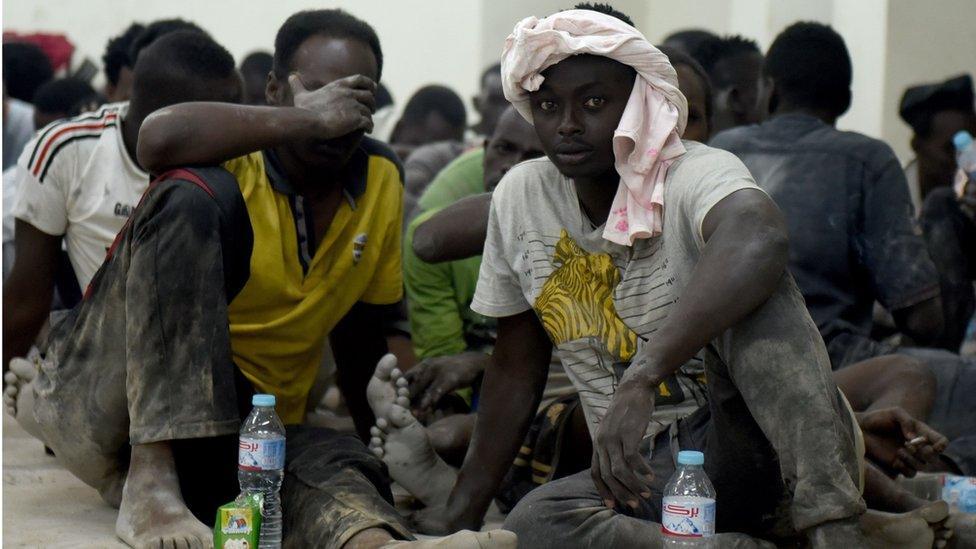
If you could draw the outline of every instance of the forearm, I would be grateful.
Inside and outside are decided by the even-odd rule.
[[[11,278],[4,284],[3,293],[5,297],[3,305],[3,349],[2,353],[3,371],[7,370],[11,358],[26,356],[48,316],[50,310],[52,295],[52,290],[33,295],[28,300],[20,299],[25,293],[18,289],[17,281],[12,273]]]
[[[3,324],[2,367],[6,372],[11,358],[26,355],[49,315],[53,296],[55,271],[61,248],[61,237],[44,233],[29,223],[18,219],[15,224],[15,259],[10,273],[3,285]]]
[[[837,371],[833,372],[832,376],[838,387],[844,394],[855,411],[870,411],[893,407],[903,408],[914,417],[923,420],[927,418],[935,399],[936,383],[935,377],[927,365],[917,359],[902,355],[887,355],[856,363]]]
[[[216,164],[249,153],[309,138],[318,132],[318,118],[314,112],[302,108],[250,106],[221,103],[194,102],[173,105],[155,112],[146,118],[140,130],[137,153],[140,164],[153,173],[161,173],[171,168],[190,165],[203,165]]]
[[[788,245],[785,229],[776,215],[760,215],[747,208],[726,213],[711,233],[688,283],[664,323],[644,349],[642,356],[647,364],[630,374],[650,386],[655,386],[719,335],[736,324],[764,303],[775,291],[785,270],[788,258]]]
[[[534,327],[524,322],[519,328],[500,325],[498,343],[485,374],[480,396],[479,408],[473,437],[454,489],[447,503],[447,508],[458,512],[454,527],[478,529],[487,510],[504,476],[509,469],[523,441],[541,397],[545,384],[551,352],[549,341],[533,313],[530,311],[519,316],[530,315]]]
[[[457,260],[479,255],[483,252],[484,244],[487,237],[487,229],[491,198],[490,192],[478,195],[467,197],[445,208],[417,227],[413,239],[413,249],[419,258],[429,263],[434,263]]]

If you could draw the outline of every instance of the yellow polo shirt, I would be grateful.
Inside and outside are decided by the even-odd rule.
[[[305,214],[304,199],[293,191],[271,152],[256,152],[224,163],[225,168],[237,177],[249,214],[254,237],[249,277],[244,287],[229,305],[231,344],[235,362],[258,391],[276,395],[278,414],[287,425],[303,422],[306,401],[320,365],[327,336],[355,303],[392,304],[402,299],[401,247],[402,179],[396,156],[380,143],[366,138],[341,175],[345,197],[325,235],[314,237],[319,246],[311,253],[308,245],[313,223]]]

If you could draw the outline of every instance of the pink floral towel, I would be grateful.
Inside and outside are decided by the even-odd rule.
[[[655,237],[662,232],[664,185],[669,165],[686,151],[679,139],[687,121],[687,101],[678,89],[677,76],[667,57],[656,48],[635,28],[611,16],[588,10],[566,10],[542,19],[531,17],[521,20],[506,41],[502,57],[502,77],[505,96],[525,119],[532,123],[528,94],[539,89],[544,79],[540,72],[572,55],[585,54],[605,56],[635,68],[638,76],[613,139],[616,169],[621,179],[603,234],[604,239],[623,245],[632,245],[635,239]]]

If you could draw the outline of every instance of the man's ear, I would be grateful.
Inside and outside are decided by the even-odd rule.
[[[286,97],[282,95],[287,92],[288,85],[287,81],[282,82],[277,77],[273,71],[269,71],[267,78],[266,91],[266,102],[270,105],[278,106],[286,104]]]
[[[910,141],[910,145],[913,151],[918,155],[921,147],[921,141],[917,134],[913,133],[912,137]]]
[[[475,109],[479,114],[482,113],[482,100],[480,94],[472,97],[472,103]]]
[[[746,114],[751,109],[745,103],[742,91],[737,85],[732,85],[727,91],[724,98],[727,110],[740,117]]]

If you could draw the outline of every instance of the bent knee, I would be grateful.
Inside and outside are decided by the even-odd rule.
[[[509,514],[504,523],[504,529],[514,532],[518,536],[520,546],[531,547],[543,547],[560,546],[564,547],[579,546],[584,540],[577,540],[578,528],[596,513],[606,511],[595,492],[591,494],[584,488],[580,475],[585,475],[585,479],[589,480],[589,471],[548,483],[533,490],[523,497]]]

